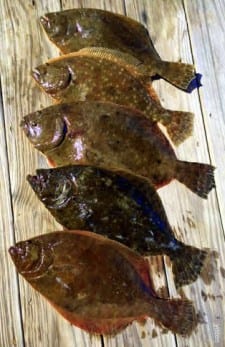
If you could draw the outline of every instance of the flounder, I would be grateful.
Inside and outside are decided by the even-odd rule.
[[[153,186],[141,178],[124,172],[120,174],[94,167],[93,166],[69,166],[52,169],[38,169],[36,175],[27,177],[29,183],[38,197],[58,222],[68,229],[89,230],[103,235],[120,242],[144,255],[160,255],[165,254],[170,257],[176,285],[178,287],[190,283],[196,279],[207,262],[207,252],[184,244],[176,239],[168,221],[160,199]]]
[[[146,72],[152,79],[160,77],[177,87],[188,92],[201,85],[200,82],[201,75],[195,73],[194,65],[188,64],[170,62],[161,60],[155,49],[152,41],[146,28],[140,23],[128,17],[118,14],[98,9],[80,8],[45,14],[41,19],[41,23],[51,41],[64,53],[74,52],[86,47],[102,47],[117,50],[126,53],[135,57],[144,65]]]
[[[157,188],[164,185],[175,179],[184,184],[195,193],[201,197],[206,198],[210,190],[215,186],[213,173],[214,169],[211,165],[181,161],[177,159],[169,142],[163,134],[156,123],[149,120],[138,111],[112,103],[90,102],[85,101],[66,104],[58,104],[30,114],[24,117],[21,125],[32,144],[47,157],[51,166],[63,166],[71,164],[84,164],[124,170],[129,170],[135,174],[148,178]]]
[[[122,65],[120,57],[114,56],[113,60],[110,54],[93,53],[86,49],[49,60],[46,64],[40,65],[33,70],[32,75],[40,87],[49,95],[58,102],[89,101],[102,101],[111,102],[131,107],[142,111],[146,118],[156,122],[160,122],[166,127],[168,134],[173,142],[177,145],[191,135],[193,127],[193,114],[189,112],[167,110],[162,107],[151,84],[144,83],[138,76],[137,69],[133,74],[131,65]]]
[[[147,263],[141,256],[120,244],[89,232],[70,231],[64,232],[60,231],[42,235],[23,242],[19,242],[8,250],[19,273],[39,292],[68,320],[73,324],[92,333],[113,334],[124,328],[134,320],[144,320],[148,317],[152,317],[160,324],[176,333],[183,335],[189,335],[196,325],[196,314],[193,306],[190,301],[178,299],[162,299],[155,294],[154,289],[143,281],[143,273],[147,279],[148,267]]]

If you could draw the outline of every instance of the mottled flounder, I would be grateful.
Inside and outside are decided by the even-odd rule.
[[[76,165],[52,169],[38,169],[36,176],[27,176],[28,181],[38,197],[60,224],[69,229],[90,230],[120,242],[144,255],[168,255],[172,261],[176,287],[188,284],[196,279],[200,273],[207,258],[207,252],[184,244],[176,239],[169,224],[160,199],[153,186],[142,178],[125,173],[119,174],[91,166],[80,166]]]
[[[118,50],[129,54],[135,57],[143,63],[149,76],[153,78],[160,76],[172,84],[181,89],[190,92],[196,87],[200,87],[200,75],[195,73],[194,66],[189,64],[177,63],[169,62],[161,60],[153,45],[152,41],[146,28],[140,23],[132,19],[122,15],[98,9],[79,8],[47,14],[41,18],[41,22],[51,41],[58,46],[63,53],[67,53],[74,52],[86,47],[103,47]]]
[[[142,258],[124,246],[92,233],[84,232],[66,231],[68,232],[54,232],[36,237],[27,241],[20,242],[9,249],[10,253],[19,273],[57,309],[71,323],[92,333],[98,333],[113,334],[125,327],[134,320],[143,320],[149,316],[176,333],[187,335],[191,333],[196,324],[196,315],[192,303],[188,301],[176,299],[163,299],[156,296],[153,289],[145,284],[137,270],[137,264],[146,273],[148,267]]]
[[[146,86],[137,75],[120,63],[121,59],[114,56],[113,60],[102,54],[98,55],[83,49],[82,51],[70,54],[49,60],[46,64],[41,65],[33,70],[32,75],[41,88],[54,99],[58,102],[87,101],[107,101],[135,108],[142,111],[147,118],[153,121],[160,122],[165,126],[172,141],[177,145],[191,135],[193,126],[193,114],[188,112],[176,111],[168,110],[163,108],[156,97],[156,94],[150,84]],[[119,64],[115,61],[119,59]]]
[[[72,164],[85,164],[99,166],[106,168],[115,168],[124,169],[147,178],[157,187],[164,185],[175,178],[201,197],[206,198],[208,193],[214,186],[213,166],[206,164],[185,162],[177,159],[169,142],[160,130],[156,123],[150,121],[139,112],[129,108],[110,103],[92,102],[77,102],[69,104],[58,104],[25,116],[21,124],[28,138],[35,147],[47,156],[52,166],[62,166]]]

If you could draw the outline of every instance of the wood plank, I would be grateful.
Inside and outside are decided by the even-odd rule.
[[[190,33],[193,49],[193,55],[196,66],[203,75],[203,86],[200,90],[200,100],[202,108],[210,155],[215,166],[216,166],[217,190],[223,226],[225,226],[225,187],[223,183],[225,179],[224,164],[220,154],[224,153],[225,143],[225,129],[224,125],[225,119],[225,106],[224,93],[225,77],[223,70],[225,54],[224,50],[225,40],[225,1],[221,0],[209,1],[211,0],[202,1],[198,1],[193,2],[185,1],[185,8],[187,12],[187,18],[190,29]]]
[[[224,303],[224,290],[223,279],[220,270],[224,261],[224,242],[223,229],[221,224],[220,211],[217,199],[217,191],[211,192],[207,201],[204,201],[188,191],[178,183],[176,182],[159,191],[164,203],[168,217],[175,230],[178,237],[183,241],[191,244],[197,247],[206,247],[217,250],[219,254],[218,262],[215,265],[214,274],[215,278],[212,284],[209,286],[200,279],[190,286],[184,288],[184,295],[194,301],[196,308],[204,318],[205,323],[198,326],[196,331],[189,339],[183,339],[177,336],[177,342],[178,346],[222,346],[224,341],[223,337],[224,331],[223,307]],[[175,61],[192,62],[191,48],[189,42],[189,34],[183,7],[181,1],[167,1],[163,0],[146,3],[146,12],[149,16],[150,32],[155,41],[156,47],[162,58]],[[195,113],[195,126],[193,136],[175,150],[180,159],[191,161],[206,162],[210,162],[210,156],[208,152],[208,143],[206,138],[203,118],[197,92],[187,95],[175,89],[164,81],[159,81],[157,87],[158,92],[165,108],[177,108],[191,111]],[[168,278],[170,286],[170,292],[173,297],[176,293],[169,271]],[[208,297],[204,299],[204,293],[209,293],[212,295],[221,296],[214,300]],[[164,21],[165,16],[163,16],[163,24],[155,18],[160,18],[161,13],[166,13],[166,21]],[[141,13],[139,7],[137,12]]]
[[[2,33],[1,66],[2,73],[3,97],[6,121],[6,132],[8,148],[9,162],[15,226],[16,240],[23,240],[54,229],[61,229],[38,201],[26,182],[25,178],[28,173],[33,173],[37,167],[47,167],[44,159],[34,150],[20,130],[19,125],[22,116],[30,112],[51,104],[50,100],[39,90],[29,75],[30,69],[59,53],[48,41],[38,21],[39,16],[46,12],[60,9],[60,1],[16,1],[5,1],[1,2]],[[89,336],[78,329],[74,328],[57,314],[24,280],[20,278],[20,290],[23,318],[23,324],[26,346],[69,346],[85,346],[92,344]],[[6,298],[13,306],[13,295]],[[22,347],[22,342],[17,344]],[[5,58],[7,51],[7,60]]]
[[[10,184],[9,177],[7,152],[6,148],[5,127],[4,113],[2,105],[2,99],[0,94],[0,164],[0,200],[3,208],[0,211],[0,289],[0,329],[1,333],[0,342],[0,346],[24,346],[23,335],[23,329],[21,319],[20,300],[19,295],[18,280],[15,268],[11,261],[8,251],[9,247],[14,244],[13,215],[11,200]]]
[[[104,345],[107,346],[148,346],[150,338],[152,347],[162,345],[175,346],[175,341],[173,333],[162,334],[162,329],[155,325],[154,320],[149,318],[144,327],[137,323],[134,323],[123,332],[113,337],[104,337]],[[116,13],[125,14],[129,11],[129,16],[138,19],[138,15],[136,11],[137,5],[139,4],[141,8],[144,8],[144,1],[135,2],[137,1],[104,1],[100,0],[96,1],[90,0],[77,1],[71,0],[63,0],[62,5],[63,9],[67,9],[80,7],[93,8],[105,9]],[[152,275],[156,289],[162,288],[166,288],[166,282],[163,265],[161,257],[151,257],[151,261]]]
[[[208,201],[203,201],[176,181],[159,191],[172,226],[180,239],[197,247],[207,247],[218,251],[219,258],[214,265],[214,281],[209,285],[200,279],[194,284],[185,288],[181,294],[193,300],[205,322],[199,325],[190,338],[183,339],[170,333],[163,334],[161,329],[155,326],[151,319],[142,327],[136,322],[115,337],[104,337],[103,342],[105,346],[158,346],[214,346],[219,347],[224,345],[224,267],[224,235],[221,214],[224,222],[224,172],[221,155],[224,151],[224,103],[222,92],[225,81],[221,70],[224,60],[223,44],[224,40],[224,0],[187,2],[179,0],[129,0],[125,1],[83,0],[61,0],[62,8],[85,7],[96,7],[126,14],[147,24],[151,36],[159,53],[165,60],[191,62],[193,58],[199,72],[204,74],[204,86],[199,93],[196,91],[189,95],[177,90],[164,81],[153,82],[165,108],[189,110],[195,112],[195,126],[193,136],[175,150],[180,159],[191,161],[212,162],[217,166],[216,176],[217,190],[210,193]],[[9,346],[16,335],[16,344],[23,347],[23,339],[18,296],[11,292],[17,289],[15,272],[6,255],[6,250],[13,241],[13,232],[12,217],[15,221],[15,235],[17,240],[28,238],[60,227],[40,204],[25,181],[26,174],[33,173],[36,168],[46,166],[45,160],[30,146],[19,128],[19,123],[22,115],[51,104],[51,100],[39,91],[29,75],[29,70],[59,53],[47,39],[38,22],[38,17],[49,11],[56,11],[60,9],[60,1],[47,0],[35,1],[16,0],[12,5],[11,0],[5,0],[0,3],[2,48],[0,53],[3,99],[6,122],[6,135],[8,151],[11,188],[7,177],[7,160],[4,137],[1,137],[3,151],[1,153],[3,182],[0,193],[6,200],[1,231],[7,226],[10,231],[9,235],[0,234],[2,239],[0,255],[7,280],[4,284],[8,294],[6,303],[1,300],[3,317],[14,314],[12,324],[13,328],[7,331],[5,317],[3,323],[3,345]],[[73,327],[50,308],[48,304],[21,279],[20,290],[25,341],[26,346],[102,346],[100,338],[88,334],[77,328]],[[178,297],[172,278],[170,264],[166,258],[167,280],[164,275],[163,264],[160,257],[150,258],[154,271],[155,286],[166,294],[166,285],[168,280],[170,296]],[[10,205],[10,188],[12,192],[13,214]],[[13,304],[16,308],[16,313],[12,312]]]

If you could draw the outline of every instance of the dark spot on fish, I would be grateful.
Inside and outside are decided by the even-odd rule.
[[[220,267],[220,271],[223,278],[225,278],[225,269],[222,267]]]
[[[209,117],[212,117],[212,115],[213,114],[209,113]]]
[[[158,336],[157,332],[154,328],[152,331],[152,338],[154,338]]]
[[[106,93],[108,94],[115,95],[116,93],[116,88],[113,86],[109,86],[105,89],[107,90]]]
[[[35,0],[32,0],[32,5],[35,6],[36,5]]]
[[[101,116],[100,120],[103,121],[108,121],[110,118],[110,116],[106,114],[105,114],[101,115]]]

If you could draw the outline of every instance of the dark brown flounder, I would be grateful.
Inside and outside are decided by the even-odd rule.
[[[210,190],[215,186],[213,173],[214,169],[211,165],[206,164],[185,162],[177,159],[169,142],[155,123],[148,120],[139,112],[129,108],[110,103],[92,102],[75,102],[77,103],[55,105],[25,116],[21,124],[28,138],[35,147],[47,156],[51,166],[63,166],[71,164],[83,164],[126,170],[147,178],[157,187],[167,184],[173,179],[177,179],[195,193],[206,199]]]
[[[141,320],[151,317],[164,326],[176,333],[183,335],[189,335],[196,325],[196,314],[191,302],[179,299],[164,299],[157,297],[152,287],[143,281],[138,269],[147,276],[148,266],[144,259],[136,253],[116,242],[88,232],[70,231],[65,232],[54,232],[36,237],[27,241],[20,242],[9,249],[10,254],[19,273],[38,291],[68,320],[73,324],[92,333],[112,334],[124,328],[134,320]]]
[[[137,69],[133,74],[131,66],[128,70],[127,65],[122,65],[120,57],[109,58],[110,55],[94,54],[88,50],[84,50],[79,52],[73,53],[49,60],[46,64],[41,65],[33,70],[32,75],[41,88],[54,99],[58,102],[91,101],[113,102],[119,104],[135,108],[142,111],[146,118],[156,122],[161,122],[166,128],[171,139],[175,144],[179,144],[191,135],[193,126],[193,114],[188,112],[167,110],[163,108],[157,98],[154,90],[150,84],[146,85],[137,75]]]
[[[99,9],[93,9],[84,8],[80,9],[75,9],[52,13],[48,13],[41,18],[41,22],[50,40],[64,53],[74,52],[86,47],[103,47],[118,50],[133,56],[139,60],[145,67],[146,71],[151,78],[158,77],[163,78],[180,89],[191,92],[196,87],[200,87],[200,75],[195,73],[194,66],[189,64],[177,63],[162,61],[155,49],[151,39],[147,30],[142,24],[128,17]]]
[[[93,231],[123,243],[143,255],[160,255],[165,254],[169,256],[173,264],[172,268],[175,278],[176,288],[195,281],[207,262],[207,252],[184,244],[176,239],[169,224],[159,196],[152,185],[142,178],[125,173],[121,174],[94,167],[77,165],[51,169],[43,169],[37,170],[37,176],[27,176],[28,181],[38,197],[61,225],[72,230],[76,229]]]

